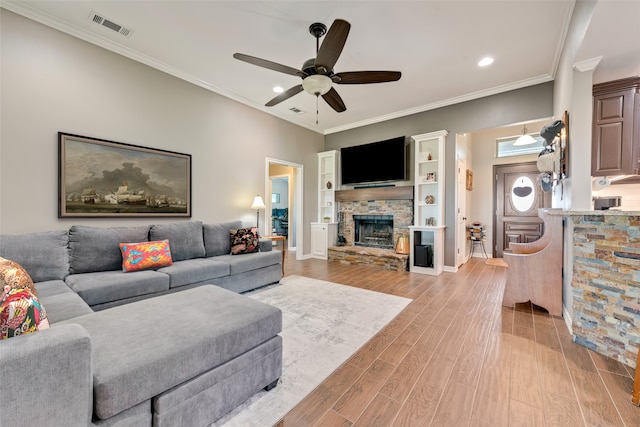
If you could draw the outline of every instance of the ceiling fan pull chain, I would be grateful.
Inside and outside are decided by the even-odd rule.
[[[318,124],[319,106],[319,96],[320,95],[316,94],[316,125]]]

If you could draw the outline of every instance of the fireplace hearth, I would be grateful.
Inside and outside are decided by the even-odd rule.
[[[354,245],[359,246],[379,248],[386,249],[390,249],[394,247],[394,232],[393,215],[353,215],[354,225]]]

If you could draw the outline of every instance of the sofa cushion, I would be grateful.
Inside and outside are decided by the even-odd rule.
[[[216,259],[197,258],[194,259],[179,261],[170,266],[159,269],[158,272],[167,274],[170,278],[170,288],[173,288],[190,284],[204,282],[213,279],[229,275],[229,264],[217,261]]]
[[[117,307],[70,320],[62,323],[77,323],[84,327],[91,337],[94,359],[94,414],[101,419],[105,419],[193,378],[240,355],[277,335],[282,329],[282,314],[279,309],[212,285],[206,285]],[[123,333],[123,325],[135,325]]]
[[[236,255],[258,252],[260,246],[258,232],[257,228],[240,228],[238,229],[231,229],[230,234],[231,254]]]
[[[17,262],[27,271],[34,282],[58,279],[62,279],[69,274],[68,231],[58,231],[40,232],[17,235],[0,235],[0,256]]]
[[[231,253],[230,230],[233,229],[237,229],[242,227],[242,222],[239,220],[215,224],[204,224],[203,227],[204,240],[206,251],[206,256],[211,257],[219,255],[225,255]]]
[[[148,241],[149,226],[125,227],[103,227],[105,228],[75,225],[70,228],[69,235],[70,271],[73,274],[96,272],[122,269],[122,257],[119,244],[125,242],[139,242]]]
[[[195,258],[204,257],[205,253],[202,222],[198,221],[189,221],[191,222],[152,225],[150,231],[150,240],[169,240],[173,261],[178,261]]]
[[[30,333],[49,328],[49,322],[44,308],[33,293],[27,288],[18,288],[5,285],[0,298],[0,340]]]
[[[84,315],[93,313],[93,311],[85,301],[78,295],[71,291],[70,293],[64,293],[46,296],[42,296],[39,300],[47,309],[47,317],[51,325],[52,324]]]
[[[61,294],[75,294],[63,280],[50,280],[36,283],[35,285],[38,293],[38,297],[41,299],[49,296]]]
[[[248,271],[255,270],[277,264],[281,264],[282,260],[282,255],[280,251],[271,251],[269,252],[259,252],[246,256],[241,256],[225,255],[214,258],[215,260],[229,264],[230,276]]]
[[[157,241],[134,243],[123,243],[119,244],[122,255],[122,268],[123,272],[129,272],[150,269],[156,269],[162,267],[168,266],[172,264],[172,257],[168,240]]]
[[[69,275],[65,281],[70,288],[79,295],[85,302],[91,306],[98,304],[115,301],[131,297],[165,291],[169,289],[169,276],[152,270],[145,270],[129,273],[125,273],[121,271],[108,271]]]

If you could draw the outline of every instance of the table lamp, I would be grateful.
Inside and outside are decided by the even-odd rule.
[[[259,232],[259,210],[262,209],[266,208],[266,207],[261,196],[259,194],[255,196],[253,203],[251,206],[252,209],[256,209],[257,212],[256,217],[256,227],[258,230],[258,234]]]

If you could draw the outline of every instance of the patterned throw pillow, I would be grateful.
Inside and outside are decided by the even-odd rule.
[[[153,269],[171,265],[173,264],[170,249],[169,240],[134,243],[119,243],[123,261],[122,266],[124,272],[129,272],[148,269]]]
[[[0,289],[4,289],[7,285],[11,288],[24,288],[29,290],[33,295],[38,296],[37,291],[30,276],[22,266],[17,263],[7,259],[0,257]]]
[[[12,288],[8,285],[5,285],[0,302],[0,340],[22,335],[49,328],[49,322],[44,308],[39,302],[36,296],[26,288]]]
[[[0,257],[0,340],[49,328],[49,323],[43,306],[39,303],[36,290],[32,279],[22,266],[15,262]]]
[[[238,254],[243,254],[257,252],[259,249],[259,237],[257,228],[242,228],[238,229],[230,229],[231,247],[231,254],[235,255]]]

